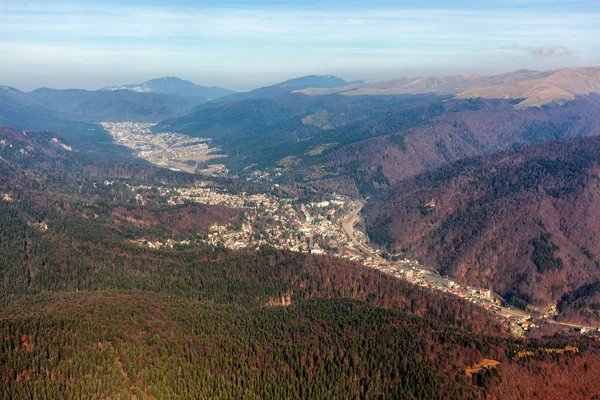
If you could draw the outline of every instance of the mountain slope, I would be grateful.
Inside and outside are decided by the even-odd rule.
[[[73,149],[65,143],[57,135],[50,132],[26,132],[10,127],[4,127],[0,126],[0,157],[9,163],[21,165],[27,164],[31,165],[31,162],[38,162],[44,159],[60,157],[66,157]]]
[[[5,124],[17,125],[12,121],[21,120],[30,119],[34,121],[38,118],[50,120],[66,119],[84,121],[136,121],[153,122],[184,113],[203,101],[198,99],[157,93],[139,93],[125,90],[113,91],[90,91],[75,89],[61,90],[41,88],[30,92],[22,92],[15,89],[0,90],[0,120]],[[42,126],[42,130],[50,128]]]
[[[369,235],[373,241],[414,258],[422,259],[426,264],[467,283],[491,288],[516,304],[524,302],[544,305],[583,285],[600,279],[600,244],[600,230],[597,222],[600,218],[600,137],[592,137],[568,141],[538,144],[500,154],[461,161],[398,183],[388,191],[371,199],[364,210]]]
[[[516,82],[505,82],[488,86],[474,88],[463,92],[458,95],[459,98],[471,98],[475,97],[523,99],[517,106],[522,107],[539,106],[559,101],[563,102],[573,100],[578,96],[594,93],[600,93],[600,67],[592,68],[566,68],[548,72],[532,79]]]
[[[60,132],[60,136],[65,138],[73,149],[87,153],[91,156],[99,156],[106,158],[119,159],[123,160],[128,159],[132,160],[131,153],[128,149],[114,145],[111,136],[99,125],[74,119],[63,114],[50,111],[28,103],[17,103],[12,99],[6,101],[0,95],[0,125],[14,126],[24,130],[50,130],[56,132]]]
[[[219,397],[271,398],[292,397],[349,397],[353,393],[376,394],[385,397],[458,397],[460,392],[475,396],[479,389],[464,375],[464,368],[482,355],[463,346],[456,334],[477,338],[472,332],[503,333],[485,311],[439,294],[432,294],[348,262],[266,249],[254,252],[237,252],[205,246],[156,250],[141,246],[133,239],[157,235],[160,240],[177,235],[196,235],[198,226],[174,228],[171,223],[147,224],[140,216],[151,213],[157,221],[178,220],[167,218],[177,207],[135,209],[135,195],[123,181],[106,186],[101,178],[63,177],[38,170],[35,179],[27,171],[8,197],[0,197],[0,280],[6,283],[0,291],[0,329],[3,339],[0,348],[2,379],[0,391],[5,397],[18,398],[35,389],[51,397]],[[436,364],[418,349],[437,347],[429,356],[447,360],[444,354],[461,353],[461,360]],[[447,345],[435,345],[446,324],[448,320]],[[292,304],[286,307],[276,306],[282,297],[289,297]],[[381,377],[379,364],[384,362],[391,373]]]
[[[589,284],[584,285],[572,292],[566,293],[560,300],[557,305],[558,315],[558,319],[564,321],[568,321],[585,325],[597,325],[600,321],[600,281],[596,281]]]
[[[368,84],[350,85],[338,88],[304,89],[298,91],[308,95],[318,96],[333,94],[339,94],[347,96],[376,95],[389,95],[435,93],[439,95],[453,94],[460,98],[474,98],[478,97],[489,98],[521,100],[516,104],[521,107],[539,106],[556,102],[564,102],[572,100],[579,96],[594,93],[600,93],[600,66],[589,68],[567,68],[542,72],[527,70],[521,70],[494,76],[466,75],[422,77],[406,77]]]
[[[370,133],[373,137],[330,149],[314,161],[321,176],[331,179],[353,179],[359,187],[365,182],[373,181],[376,176],[393,183],[445,164],[469,157],[492,153],[527,144],[587,136],[600,135],[600,128],[596,122],[600,116],[600,96],[594,95],[584,98],[580,98],[563,106],[521,109],[514,108],[514,103],[507,100],[457,99],[435,103],[420,112],[421,118],[417,120],[412,119],[410,125],[402,124],[406,109],[376,117],[362,122],[356,128],[364,138]],[[363,194],[372,193],[370,189]]]
[[[213,86],[199,86],[189,81],[180,79],[175,77],[161,77],[163,78],[154,79],[138,84],[134,84],[106,87],[99,90],[104,91],[128,90],[136,92],[149,93],[156,93],[181,96],[201,98],[205,100],[210,100],[229,95],[235,92],[224,88]]]
[[[487,154],[533,143],[600,134],[599,126],[596,122],[600,116],[600,96],[594,95],[579,98],[562,106],[523,109],[514,107],[515,101],[478,99],[450,99],[433,95],[380,96],[309,96],[293,93],[280,96],[276,99],[251,100],[207,106],[185,116],[163,121],[156,127],[156,131],[176,131],[194,136],[209,137],[227,154],[236,154],[235,158],[224,159],[230,169],[238,173],[252,163],[261,168],[275,168],[290,156],[299,167],[289,171],[295,180],[330,190],[356,195],[358,190],[364,195],[372,194],[380,188],[427,170],[468,157]]]
[[[194,136],[209,137],[228,154],[235,154],[239,160],[229,159],[224,161],[232,164],[231,168],[237,171],[251,164],[273,168],[280,160],[290,156],[295,157],[305,157],[307,153],[320,146],[338,142],[356,141],[365,137],[360,131],[352,129],[352,125],[367,119],[380,117],[387,112],[392,111],[398,113],[413,105],[416,109],[420,103],[430,104],[436,101],[435,96],[391,96],[351,98],[342,96],[311,97],[299,94],[285,94],[272,99],[247,100],[230,103],[221,103],[202,107],[187,115],[163,121],[155,127],[155,131],[175,131]],[[422,114],[412,110],[406,110],[401,122],[421,120]]]
[[[0,92],[16,94],[21,92],[17,89],[12,87],[6,86],[4,86],[0,85]]]
[[[130,91],[101,92],[97,91],[40,89],[28,93],[12,90],[0,90],[0,125],[13,126],[23,130],[50,130],[58,133],[68,141],[73,148],[87,152],[102,153],[107,157],[116,157],[120,159],[130,159],[131,155],[129,150],[113,144],[112,137],[99,125],[94,122],[111,121],[156,122],[165,118],[183,114],[202,101],[194,98],[151,93],[138,93]]]

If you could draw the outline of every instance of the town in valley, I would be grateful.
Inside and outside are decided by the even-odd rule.
[[[465,286],[428,269],[416,260],[400,259],[370,245],[367,235],[360,228],[360,211],[364,203],[359,200],[335,194],[326,195],[324,199],[303,203],[297,197],[281,196],[278,185],[273,183],[268,174],[258,171],[251,175],[254,180],[269,184],[273,190],[262,193],[232,193],[224,186],[208,180],[195,183],[191,186],[171,187],[128,186],[140,204],[145,205],[150,194],[158,194],[158,201],[165,205],[174,206],[190,203],[224,206],[235,209],[243,210],[242,222],[211,226],[209,233],[196,239],[197,243],[223,246],[230,249],[257,249],[263,246],[292,251],[309,253],[317,256],[325,254],[354,261],[400,279],[406,280],[420,286],[458,296],[481,306],[497,315],[499,319],[510,325],[512,331],[517,337],[543,323],[558,324],[551,319],[556,313],[556,304],[542,309],[533,308],[525,311],[506,305],[502,298],[489,289]],[[194,138],[174,132],[156,134],[151,132],[152,125],[140,123],[103,123],[116,142],[134,149],[140,157],[159,166],[194,173],[200,173],[197,164],[222,155],[213,154],[219,150],[210,147],[210,138]],[[141,238],[137,241],[142,245],[157,249],[178,245],[194,245],[190,240],[160,242]],[[561,324],[566,328],[583,332],[595,332],[598,328]],[[104,185],[112,185],[118,182],[104,181]],[[227,173],[223,165],[219,171]],[[188,165],[186,161],[195,160]]]

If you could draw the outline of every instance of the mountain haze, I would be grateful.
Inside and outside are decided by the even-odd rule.
[[[40,113],[53,113],[54,117],[67,118],[84,121],[136,121],[155,122],[168,117],[185,113],[204,100],[180,96],[157,93],[147,93],[124,90],[114,91],[90,91],[78,89],[69,89],[63,90],[47,88],[40,88],[27,93],[10,88],[6,90],[0,90],[0,102],[3,106],[0,110],[0,118],[6,124],[15,124],[9,117],[12,109],[22,109],[22,118],[26,118],[27,113],[31,119]]]
[[[1,91],[5,93],[13,93],[13,94],[21,92],[17,89],[9,86],[0,86],[0,91]]]
[[[76,89],[62,90],[42,88],[29,92],[24,92],[8,87],[1,87],[0,92],[0,124],[12,126],[25,130],[52,130],[67,138],[74,148],[104,153],[105,157],[109,153],[119,157],[129,158],[130,152],[114,144],[112,138],[97,122],[107,121],[114,122],[157,122],[166,118],[185,114],[205,100],[197,98],[154,93],[141,93],[127,90],[111,91],[91,91]]]
[[[411,94],[434,93],[442,95],[454,94],[458,94],[468,89],[476,87],[507,83],[518,82],[525,80],[534,79],[546,74],[530,70],[519,70],[495,76],[485,76],[473,74],[446,76],[412,77],[401,77],[389,80],[366,84],[355,84],[343,87],[336,88],[316,89],[311,88],[298,91],[308,95],[313,95],[340,94],[349,96],[370,95],[394,95]]]
[[[295,91],[310,88],[336,88],[356,84],[362,84],[365,82],[359,81],[348,82],[341,78],[331,75],[311,75],[302,77],[296,78],[265,87],[258,88],[247,92],[234,94],[220,99],[220,101],[233,102],[245,100],[267,99],[282,95]]]

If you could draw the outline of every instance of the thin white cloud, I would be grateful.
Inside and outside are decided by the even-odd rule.
[[[565,47],[561,46],[562,47],[541,47],[533,49],[531,52],[532,55],[541,56],[567,56],[572,54],[572,51]]]

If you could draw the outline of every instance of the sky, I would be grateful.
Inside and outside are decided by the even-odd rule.
[[[382,0],[360,1],[347,0],[293,1],[254,0],[192,1],[188,0],[82,1],[56,1],[0,0],[0,84],[30,90],[40,87],[97,89],[104,86],[136,83],[164,76],[176,76],[203,85],[215,85],[241,91],[304,75],[315,74],[338,75],[348,80],[361,79],[371,82],[405,76],[446,75],[471,73],[494,74],[524,68],[544,70],[570,66],[600,66],[600,0],[508,0],[400,1]]]

